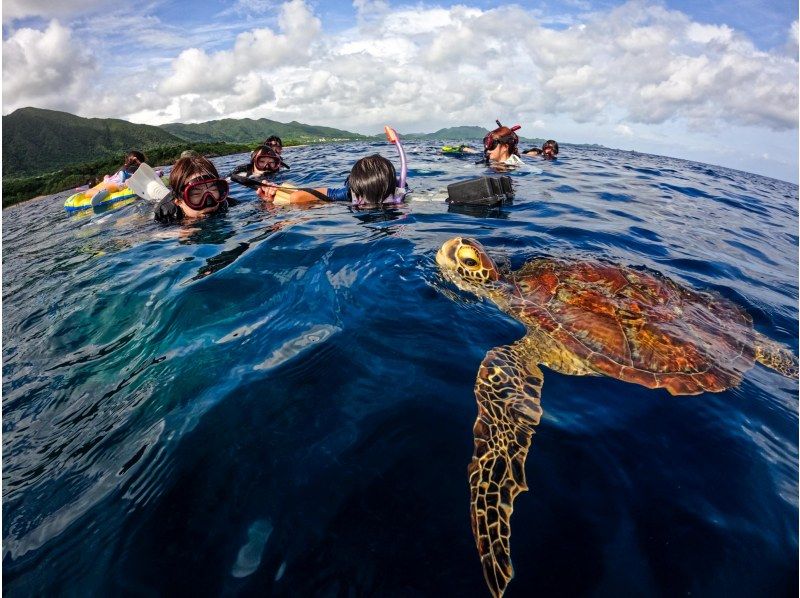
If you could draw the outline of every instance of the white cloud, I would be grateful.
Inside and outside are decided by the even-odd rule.
[[[71,0],[67,2],[55,2],[51,0],[4,0],[2,8],[3,24],[15,19],[27,17],[43,17],[49,19],[55,17],[66,17],[82,11],[86,11],[113,4],[110,0]]]
[[[3,102],[5,112],[21,107],[34,105],[74,111],[80,103],[80,97],[90,91],[88,85],[95,68],[94,59],[72,38],[70,30],[53,19],[44,31],[25,28],[15,31],[8,39],[3,41]]]
[[[197,48],[186,49],[172,62],[170,74],[162,80],[157,89],[166,96],[180,99],[180,119],[194,120],[212,110],[227,114],[255,108],[275,98],[275,92],[267,77],[278,69],[290,66],[301,67],[309,62],[312,52],[312,45],[321,28],[320,22],[302,0],[293,0],[282,5],[279,21],[281,34],[266,28],[260,28],[237,35],[232,49],[209,53]]]
[[[798,27],[798,21],[796,20],[790,25],[788,40],[787,44],[788,54],[791,56],[797,56],[799,48],[800,42],[799,37],[800,33]]]
[[[330,33],[304,0],[281,3],[277,28],[258,26],[240,33],[229,43],[230,24],[207,26],[204,31],[187,29],[182,39],[176,30],[154,20],[136,31],[139,38],[150,28],[166,34],[157,49],[169,67],[149,69],[149,78],[128,72],[122,81],[110,78],[85,107],[119,116],[134,114],[184,120],[230,116],[266,116],[320,123],[358,130],[372,130],[388,118],[401,127],[437,127],[466,122],[520,121],[524,128],[547,115],[548,125],[558,118],[605,127],[610,133],[618,123],[651,125],[677,123],[706,130],[733,124],[789,131],[797,127],[797,54],[759,51],[748,39],[726,25],[695,23],[683,13],[635,0],[610,10],[574,15],[571,26],[552,28],[544,25],[538,13],[513,5],[487,10],[462,6],[446,8],[422,5],[388,10],[385,1],[355,0],[356,20],[349,30]],[[4,69],[7,89],[3,98],[13,102],[24,88],[29,98],[35,97],[36,81],[28,82],[17,62]],[[84,78],[92,59],[80,53],[67,71]],[[50,85],[39,85],[42,101],[54,102]],[[789,29],[789,43],[797,47],[797,21]],[[149,64],[153,64],[153,44],[147,44]],[[258,0],[259,9],[271,4],[273,0]]]
[[[634,134],[633,130],[628,125],[622,124],[618,124],[614,129],[617,133],[623,136],[628,137],[632,137]]]

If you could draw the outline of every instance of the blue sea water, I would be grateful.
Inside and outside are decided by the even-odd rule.
[[[64,193],[3,210],[3,586],[9,596],[76,595],[487,596],[469,522],[467,474],[476,408],[472,388],[479,363],[489,349],[521,338],[525,328],[492,304],[459,291],[439,276],[433,258],[442,242],[455,235],[472,235],[514,269],[535,256],[602,259],[651,268],[697,289],[716,291],[746,308],[759,331],[798,350],[798,187],[793,184],[683,160],[597,148],[564,146],[557,162],[533,160],[511,174],[517,196],[512,204],[487,212],[454,211],[443,202],[445,185],[487,172],[472,161],[438,155],[430,142],[409,142],[410,182],[416,194],[406,205],[386,212],[355,212],[343,204],[277,208],[263,205],[251,190],[233,186],[241,203],[205,220],[166,227],[152,221],[144,200],[112,211],[69,215],[62,208]],[[798,384],[757,365],[739,387],[717,394],[677,397],[607,378],[570,377],[545,370],[541,419],[526,463],[530,491],[518,496],[512,521],[512,555],[516,573],[506,596],[797,596],[798,586]],[[385,142],[286,148],[291,171],[280,178],[301,185],[340,185],[356,158],[375,151],[396,158]],[[214,159],[222,173],[247,158],[241,155]]]

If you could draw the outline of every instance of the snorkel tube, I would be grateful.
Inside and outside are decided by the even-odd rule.
[[[393,196],[385,199],[383,203],[400,203],[406,194],[407,164],[406,155],[396,130],[387,124],[384,129],[387,140],[395,145],[399,154],[401,164],[400,171],[400,175],[398,179],[398,185]]]

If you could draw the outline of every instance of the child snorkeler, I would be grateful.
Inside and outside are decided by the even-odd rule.
[[[255,178],[267,176],[277,173],[282,167],[288,170],[291,169],[281,157],[282,149],[282,145],[279,138],[272,136],[252,152],[250,162],[236,167],[231,172],[229,176],[235,181],[237,177],[244,177]]]
[[[401,164],[401,172],[398,178],[394,167],[389,160],[377,154],[364,157],[357,161],[352,168],[344,187],[334,188],[300,189],[294,190],[278,187],[265,181],[256,192],[264,200],[276,203],[302,203],[319,200],[330,201],[346,201],[357,207],[367,207],[398,204],[402,202],[406,194],[407,163],[404,150],[395,130],[386,125],[385,132],[388,140],[395,144],[400,156]]]
[[[129,187],[138,195],[146,199],[157,202],[154,209],[154,219],[161,222],[173,222],[188,218],[198,218],[227,208],[229,203],[228,197],[229,189],[228,181],[220,178],[214,165],[203,156],[185,156],[176,161],[170,173],[168,188],[147,164],[141,164],[129,183]]]
[[[136,150],[132,150],[125,155],[123,167],[118,171],[112,175],[103,176],[103,180],[92,185],[91,188],[84,192],[84,196],[94,198],[94,201],[101,201],[101,197],[123,190],[127,186],[127,181],[135,172],[138,168],[140,164],[146,161],[144,154]]]

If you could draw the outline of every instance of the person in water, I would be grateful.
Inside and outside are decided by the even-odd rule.
[[[227,208],[229,188],[228,182],[220,177],[214,165],[207,159],[201,156],[187,156],[176,161],[169,175],[169,192],[159,201],[154,210],[154,218],[161,222],[172,222],[188,218],[198,218]]]
[[[282,154],[283,146],[281,138],[277,136],[272,135],[265,140],[262,145],[269,146],[274,152],[280,156]]]
[[[272,144],[264,143],[254,150],[251,154],[251,161],[247,164],[243,164],[233,169],[229,176],[234,174],[253,178],[257,178],[271,175],[276,173],[283,167],[289,170],[289,167],[283,160],[280,155],[282,151],[282,144],[279,152],[272,148],[277,145],[273,139]],[[279,142],[279,138],[274,138]],[[268,138],[268,141],[273,138]]]
[[[360,159],[353,166],[345,182],[345,186],[336,188],[297,189],[287,194],[281,192],[280,188],[266,181],[257,191],[258,196],[267,201],[281,201],[285,203],[302,203],[319,200],[336,201],[345,201],[361,207],[401,203],[406,193],[404,175],[399,181],[393,164],[389,160],[377,153]]]
[[[120,186],[124,186],[125,182],[133,175],[138,168],[140,164],[146,162],[146,159],[143,153],[137,150],[132,150],[125,155],[123,167],[119,171],[112,175],[108,175],[104,177],[104,182],[116,184]]]
[[[502,125],[498,119],[497,121],[498,127],[486,135],[483,140],[484,148],[484,156],[487,163],[492,163],[517,166],[523,164],[519,154],[518,147],[519,139],[515,131],[521,128],[519,124],[510,128]]]
[[[543,151],[539,148],[533,147],[529,149],[522,152],[522,156],[523,155],[534,157],[537,157],[541,155]]]
[[[554,160],[559,152],[559,147],[557,142],[553,140],[547,140],[542,147],[542,157],[547,160]]]
[[[135,172],[138,168],[140,164],[146,161],[144,154],[136,150],[131,150],[125,156],[123,166],[121,169],[112,175],[105,175],[102,181],[97,181],[91,178],[87,183],[91,187],[83,193],[88,197],[92,197],[101,192],[105,194],[115,193],[123,190],[126,186],[126,182]]]

